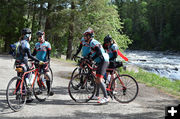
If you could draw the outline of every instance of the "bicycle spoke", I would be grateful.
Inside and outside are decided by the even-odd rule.
[[[89,80],[86,74],[78,74],[72,78],[69,83],[68,90],[70,96],[74,101],[79,102],[87,102],[89,99],[90,101],[90,99],[95,92],[95,88],[94,86],[91,92],[89,89],[88,89],[91,84],[90,84],[91,82],[87,80]]]
[[[9,83],[6,91],[6,95],[7,101],[9,106],[12,110],[17,111],[21,110],[24,105],[26,101],[26,100],[25,96],[23,99],[21,92],[21,89],[22,91],[23,92],[25,91],[22,89],[21,88],[21,79],[19,77],[15,77],[11,79]],[[26,89],[26,86],[24,82],[23,87],[25,89]]]
[[[135,99],[138,93],[138,86],[136,81],[135,80],[135,79],[128,75],[120,75],[120,79],[117,77],[118,78],[114,79],[114,83],[116,84],[115,87],[115,91],[117,91],[117,94],[114,95],[115,99],[120,102],[125,103],[130,102]],[[120,81],[121,80],[123,83],[125,87],[125,90],[123,87]]]

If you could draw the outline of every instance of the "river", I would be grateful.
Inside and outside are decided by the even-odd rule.
[[[132,51],[130,50],[126,50],[124,53],[127,57],[129,60],[128,64],[134,64],[150,72],[152,72],[160,75],[161,76],[167,77],[167,78],[175,80],[180,80],[180,54],[168,52],[152,51],[140,51],[136,50]]]

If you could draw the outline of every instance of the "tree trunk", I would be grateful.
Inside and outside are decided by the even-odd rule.
[[[72,46],[74,34],[74,14],[75,4],[73,0],[71,3],[71,21],[70,19],[71,23],[69,26],[69,32],[68,43],[67,50],[66,59],[71,59],[72,51]]]
[[[42,23],[41,25],[42,19],[42,12],[43,6],[42,8],[43,4],[41,2],[40,7],[39,20],[38,30],[42,29],[41,28],[41,27]]]
[[[32,39],[34,39],[33,36],[34,38],[33,34],[34,30],[35,16],[35,12],[36,4],[34,0],[33,7],[33,12],[32,25]]]

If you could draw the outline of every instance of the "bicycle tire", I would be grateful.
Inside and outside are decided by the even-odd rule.
[[[16,112],[21,110],[24,106],[26,102],[27,98],[26,93],[25,95],[26,91],[26,86],[24,81],[23,83],[25,84],[23,85],[25,90],[22,90],[23,93],[24,91],[24,94],[21,93],[21,78],[19,77],[15,77],[11,79],[8,84],[6,92],[6,98],[8,105],[12,110]],[[15,92],[16,89],[17,89],[19,90]],[[17,86],[17,87],[14,86],[18,85]],[[15,99],[14,97],[15,95]]]
[[[112,93],[114,97],[115,100],[121,103],[128,103],[134,100],[137,96],[139,91],[139,87],[137,81],[132,76],[125,74],[121,74],[123,75],[120,75],[113,80],[111,85],[111,89],[112,87],[113,91],[117,93],[117,94]],[[123,88],[122,84],[121,84],[120,80],[124,83],[124,84],[126,88]],[[119,77],[121,78],[120,79],[119,81]],[[115,89],[114,87],[115,85]]]
[[[49,66],[50,73],[50,77],[53,83],[53,73],[51,68]]]
[[[81,67],[76,67],[73,71],[71,75],[71,80],[75,75],[79,74],[84,73],[88,73],[87,69],[86,68],[82,69]],[[76,74],[75,73],[78,69],[78,73]]]
[[[79,67],[76,67],[73,71],[71,75],[71,80],[73,78],[76,71],[77,69],[78,71]],[[78,74],[79,74],[79,73],[78,72]]]
[[[50,72],[50,76],[48,77],[50,77],[50,81],[51,87],[52,89],[53,77],[53,73],[51,68],[49,67]]]
[[[51,80],[50,79],[49,75],[46,74],[41,74],[39,77],[39,81],[37,77],[36,79],[33,86],[33,92],[35,97],[39,102],[43,102],[49,97],[48,92],[47,84],[47,80]],[[44,75],[49,79],[44,79],[46,78],[42,79],[41,80],[42,76],[42,75]],[[50,91],[51,89],[51,84],[50,86]]]
[[[93,95],[94,96],[96,88],[95,81],[92,79],[91,78],[92,82],[88,81],[89,80],[90,80],[87,74],[85,74],[81,73],[83,74],[78,74],[73,77],[69,82],[68,87],[68,92],[71,98],[76,102],[83,103],[87,102],[92,99]],[[84,81],[82,85],[78,87],[78,83],[79,84],[81,79],[79,78],[83,78],[83,82]],[[90,89],[90,86],[92,86],[91,88],[92,88],[90,92],[89,88]],[[93,85],[91,84],[89,83],[93,83]]]

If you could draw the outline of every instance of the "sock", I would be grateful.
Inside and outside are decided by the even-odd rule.
[[[48,80],[46,80],[46,84],[48,89],[48,94],[50,91],[50,81]]]
[[[105,98],[107,98],[107,93],[105,85],[103,82],[99,82],[101,83],[99,85],[103,93]]]
[[[99,88],[100,88],[99,84],[96,84],[96,95],[98,98],[99,94]]]

